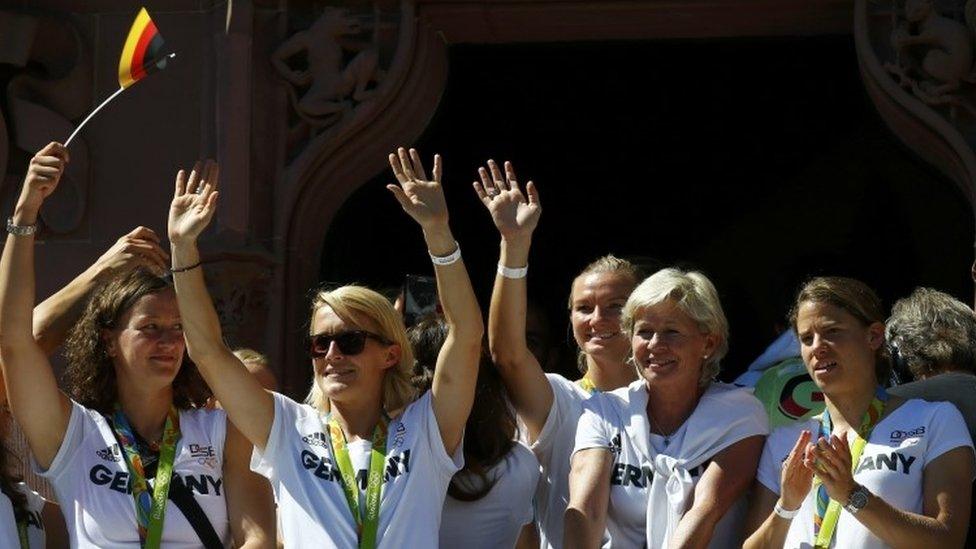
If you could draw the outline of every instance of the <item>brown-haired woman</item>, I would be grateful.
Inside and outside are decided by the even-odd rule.
[[[226,423],[223,412],[192,409],[204,402],[196,396],[190,367],[183,367],[185,343],[172,285],[140,268],[106,285],[92,298],[69,339],[70,398],[59,390],[47,356],[32,334],[32,305],[34,298],[33,240],[39,208],[55,189],[68,159],[67,149],[53,142],[34,156],[13,216],[8,223],[8,236],[0,264],[0,352],[12,413],[22,427],[36,463],[57,493],[73,546],[122,547],[220,547],[231,541],[249,547],[273,544],[273,506],[265,483],[247,471],[247,442]]]
[[[29,451],[22,433],[10,414],[5,389],[0,393],[0,430],[3,447],[0,451],[0,491],[8,498],[11,513],[5,512],[8,504],[0,497],[0,517],[14,516],[13,522],[0,519],[0,547],[22,546],[61,548],[69,545],[65,521],[57,504],[46,500],[34,489],[50,494],[50,488],[41,478],[34,476],[28,486],[17,471],[27,460]],[[87,269],[35,308],[33,312],[33,329],[35,339],[47,355],[54,353],[63,343],[71,327],[75,325],[91,292],[106,281],[140,267],[161,271],[166,269],[166,255],[159,246],[157,234],[145,227],[138,227],[121,237]],[[46,485],[37,486],[35,482]]]
[[[463,547],[467,549],[515,547],[524,526],[531,525],[533,519],[532,498],[540,475],[538,461],[525,445],[515,440],[517,429],[516,419],[502,382],[487,353],[483,352],[480,361],[474,404],[464,431],[464,468],[452,477],[444,505],[439,538],[441,547]],[[429,390],[435,371],[436,358],[448,334],[447,326],[440,317],[422,319],[408,331],[415,354],[415,384],[421,392]]]
[[[543,547],[562,547],[563,515],[569,500],[568,479],[577,421],[582,413],[582,402],[595,391],[607,391],[626,386],[636,378],[636,370],[625,362],[629,352],[629,343],[620,326],[621,310],[640,279],[636,266],[610,255],[591,263],[573,281],[569,300],[570,318],[574,338],[579,347],[579,364],[584,376],[575,383],[555,374],[546,374],[526,343],[527,268],[532,236],[541,215],[539,194],[533,182],[529,180],[523,194],[510,163],[506,162],[504,176],[495,161],[488,161],[488,169],[479,169],[481,181],[474,183],[475,191],[490,214],[501,236],[499,264],[489,314],[489,343],[493,362],[500,371],[518,415],[525,425],[527,438],[541,465],[542,477],[535,499],[536,513]]]
[[[450,333],[438,356],[431,391],[418,398],[410,381],[413,359],[402,318],[382,294],[356,285],[316,293],[311,313],[309,350],[313,383],[307,406],[263,389],[224,344],[218,320],[199,269],[200,257],[195,241],[211,220],[216,207],[217,166],[208,163],[202,180],[180,174],[170,212],[169,226],[180,310],[184,319],[190,353],[227,412],[255,447],[254,469],[269,477],[277,495],[283,543],[288,547],[436,547],[441,511],[450,479],[461,466],[460,448],[464,426],[471,408],[484,329],[481,313],[451,229],[441,181],[441,157],[435,156],[432,178],[428,179],[416,150],[399,149],[389,160],[399,184],[387,186],[406,212],[421,226],[437,279],[438,292]]]
[[[890,397],[881,385],[890,366],[884,343],[885,313],[875,293],[862,282],[848,278],[826,277],[810,280],[799,292],[790,319],[800,341],[802,358],[813,380],[825,395],[826,409],[822,416],[775,430],[767,440],[759,468],[749,527],[756,530],[746,542],[746,547],[771,547],[828,546],[861,548],[902,547],[962,547],[965,538],[974,469],[973,445],[964,421],[954,405]]]

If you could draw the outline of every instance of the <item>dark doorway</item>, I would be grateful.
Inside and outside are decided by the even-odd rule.
[[[452,47],[448,89],[424,136],[416,144],[426,159],[437,151],[445,157],[445,185],[452,211],[452,226],[486,310],[498,251],[498,234],[471,189],[477,167],[488,158],[513,161],[522,181],[533,179],[540,190],[544,214],[534,242],[530,274],[531,296],[547,306],[558,340],[565,340],[567,292],[574,274],[590,260],[609,252],[625,256],[642,256],[701,269],[715,281],[731,324],[731,351],[723,366],[723,379],[732,379],[771,341],[799,281],[813,274],[842,274],[865,279],[888,303],[921,284],[942,289],[972,302],[971,263],[974,221],[969,204],[951,183],[908,152],[886,128],[863,91],[850,36],[810,38]],[[421,235],[383,186],[394,179],[385,173],[355,192],[328,231],[321,274],[324,281],[366,283],[375,287],[398,287],[405,274],[431,272]]]

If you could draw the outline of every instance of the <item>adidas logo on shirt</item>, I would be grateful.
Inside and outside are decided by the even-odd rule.
[[[96,455],[102,459],[108,461],[117,462],[121,462],[121,452],[118,444],[113,444],[112,446],[102,449],[96,451]]]
[[[314,432],[310,434],[302,437],[302,441],[306,444],[313,446],[319,446],[325,448],[329,447],[328,440],[326,436],[323,432]]]

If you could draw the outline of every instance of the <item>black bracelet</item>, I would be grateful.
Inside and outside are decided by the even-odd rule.
[[[171,268],[170,273],[180,273],[192,270],[202,265],[202,260],[194,264],[186,267],[178,268]]]

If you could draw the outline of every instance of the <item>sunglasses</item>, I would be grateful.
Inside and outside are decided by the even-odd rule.
[[[386,338],[363,330],[351,330],[332,334],[322,333],[310,337],[309,352],[311,358],[319,358],[328,354],[332,342],[335,342],[338,349],[343,355],[349,356],[353,356],[361,353],[364,349],[367,338],[373,339],[384,344],[391,344]]]

